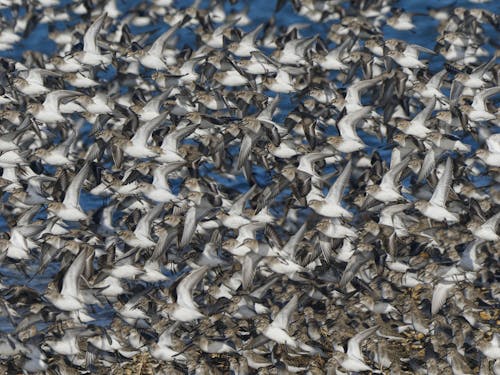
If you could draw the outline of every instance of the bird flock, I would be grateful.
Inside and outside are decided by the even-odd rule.
[[[344,374],[359,373],[410,374],[500,374],[500,121],[499,16],[482,4],[420,6],[421,13],[410,13],[393,0],[280,0],[255,15],[256,3],[218,0],[186,2],[155,0],[145,2],[89,1],[60,4],[58,0],[22,1],[0,1],[0,166],[1,170],[0,305],[0,372],[47,374]],[[411,44],[415,34],[430,34],[432,45]]]

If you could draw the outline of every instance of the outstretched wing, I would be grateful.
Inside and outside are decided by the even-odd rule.
[[[287,330],[292,313],[298,309],[298,303],[299,295],[295,294],[289,302],[280,310],[271,324],[273,326],[287,331]]]
[[[352,169],[352,161],[350,160],[339,177],[331,187],[325,199],[326,200],[331,203],[338,204],[342,198],[343,192],[349,181],[351,175]]]
[[[349,357],[352,357],[363,361],[363,357],[360,348],[360,344],[373,333],[378,329],[377,325],[362,331],[358,333],[354,336],[348,341],[348,346],[347,353]]]
[[[192,271],[187,275],[183,279],[178,285],[176,290],[177,294],[177,304],[184,307],[192,309],[198,309],[194,302],[192,294],[193,290],[196,286],[201,280],[207,271],[209,267],[205,266],[198,269]]]
[[[79,292],[80,278],[84,269],[87,260],[92,254],[93,250],[90,246],[80,251],[78,255],[73,261],[67,270],[64,276],[63,281],[61,292],[60,294],[63,296],[70,296],[78,299]]]
[[[63,203],[66,206],[71,207],[75,207],[75,208],[79,207],[79,201],[80,191],[84,181],[86,178],[90,170],[90,165],[87,161],[82,168],[78,173],[73,179],[70,184],[66,192],[65,197]]]
[[[445,169],[437,185],[430,201],[430,203],[440,207],[445,207],[445,205],[448,195],[452,180],[453,173],[452,168],[452,161],[450,157],[448,157],[446,162]]]
[[[97,36],[100,30],[107,15],[107,13],[103,13],[102,15],[97,18],[87,30],[84,36],[83,42],[84,46],[83,48],[85,52],[88,52],[96,54],[100,53],[99,49],[97,45]]]

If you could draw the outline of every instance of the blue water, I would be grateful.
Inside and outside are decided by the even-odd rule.
[[[382,28],[385,38],[398,38],[433,49],[438,35],[436,28],[438,23],[434,19],[417,15],[413,18],[418,31],[397,31],[388,26]],[[51,56],[55,51],[57,45],[48,38],[48,24],[39,24],[27,39],[22,41],[9,51],[0,51],[0,56],[12,58],[21,61],[23,53],[28,50],[37,51]],[[0,267],[0,274],[3,283],[7,285],[26,285],[41,291],[59,270],[59,263],[53,263],[41,274],[28,281],[26,276],[14,265]],[[305,36],[318,34],[327,40],[326,35],[332,22],[316,23],[294,13],[290,1],[275,17],[276,25],[286,28],[292,24],[307,24],[308,26],[299,32]],[[249,15],[254,23],[241,28],[246,31],[254,29],[260,23],[267,22],[274,11],[276,1],[257,0],[246,2],[250,4]],[[221,184],[241,193],[249,188],[248,183],[240,173],[236,179],[229,179],[218,174],[210,165],[202,164],[199,171],[201,175],[208,175]],[[378,151],[386,161],[390,158],[390,152],[383,140],[364,134],[360,131],[368,147],[367,152]],[[428,6],[436,6],[436,1],[403,1],[395,5],[415,13],[425,13]],[[82,208],[86,211],[95,210],[109,203],[107,199],[99,198],[83,192],[81,196]],[[170,27],[161,21],[160,23],[143,27],[130,26],[131,31],[135,34],[155,30],[146,44],[147,44]],[[463,0],[450,2],[440,2],[439,5],[453,4],[469,8],[483,8],[495,12],[500,11],[500,1],[494,1],[484,4],[472,4]],[[274,118],[279,124],[294,106],[292,98],[286,95],[281,95],[280,108],[281,112]],[[254,166],[254,173],[258,183],[265,187],[272,179],[272,173],[259,166]],[[194,32],[184,29],[179,32],[178,48],[182,48],[185,44],[194,46],[196,40]],[[444,59],[438,54],[424,57],[430,61],[431,72],[436,73],[443,65]],[[98,71],[97,78],[107,81],[112,80],[116,74],[115,68],[109,67],[106,71]],[[109,310],[95,310],[96,324],[106,323],[109,318]],[[84,139],[86,146],[92,142],[88,135],[91,128],[89,123],[80,129],[80,137]],[[123,13],[132,8],[140,1],[118,1],[118,6]],[[180,191],[182,179],[170,179],[172,190],[176,194]],[[34,261],[27,264],[26,271],[28,275],[34,275],[39,261]],[[61,22],[55,23],[55,28],[61,30],[76,23],[76,17],[67,23]],[[486,35],[498,41],[498,34],[490,26],[485,26]],[[12,330],[10,322],[2,318],[0,322],[0,331]],[[240,10],[246,7],[244,3],[233,6],[225,2],[226,11]],[[276,198],[276,202],[280,203],[288,198],[291,192],[287,189]],[[13,18],[9,9],[0,11],[3,18],[7,20]],[[177,1],[176,7],[181,8],[191,5],[192,1]],[[5,218],[0,217],[0,230],[8,231]],[[233,147],[228,150],[233,157],[237,157],[239,147]],[[465,141],[477,148],[477,144],[469,137]],[[46,168],[47,174],[51,175],[55,172],[55,168]],[[281,215],[280,205],[271,208]],[[208,7],[209,1],[202,1],[201,8]],[[336,133],[333,127],[328,129],[327,133]],[[484,179],[479,179],[478,183],[484,183]],[[493,52],[490,46],[486,48]],[[6,193],[1,199],[6,199]],[[329,47],[334,47],[330,42]],[[65,4],[71,4],[68,0]]]

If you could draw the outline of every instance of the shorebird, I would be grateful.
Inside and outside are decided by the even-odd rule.
[[[334,148],[343,153],[350,153],[364,149],[366,145],[359,136],[356,131],[356,127],[360,121],[364,119],[372,109],[371,107],[366,107],[350,112],[340,119],[337,125],[340,135],[339,137],[329,137],[327,140]]]
[[[473,234],[476,238],[488,241],[496,241],[500,240],[500,235],[497,234],[497,228],[500,222],[500,212],[488,218],[483,224],[476,222],[472,221],[469,223],[468,228]]]
[[[461,83],[465,86],[470,88],[477,89],[483,88],[488,84],[484,80],[485,74],[494,66],[496,61],[496,56],[491,59],[486,63],[481,65],[476,68],[469,74],[462,72],[458,73],[455,77],[456,80]]]
[[[165,203],[170,202],[174,202],[178,201],[177,195],[173,194],[169,185],[167,178],[168,173],[171,171],[171,167],[167,165],[168,166],[155,166],[153,173],[153,180],[151,184],[147,183],[140,183],[137,187],[137,191],[141,191],[146,197],[156,202],[160,202]],[[182,163],[177,165],[182,166]]]
[[[345,189],[348,184],[351,175],[352,167],[352,162],[349,161],[335,182],[330,188],[326,197],[322,200],[314,199],[308,202],[309,206],[317,213],[322,216],[333,218],[343,217],[348,219],[353,218],[353,214],[341,206],[341,200]]]
[[[439,221],[445,221],[449,223],[455,223],[459,221],[458,215],[446,209],[446,203],[453,179],[453,169],[452,160],[449,156],[446,161],[445,168],[439,181],[435,188],[430,201],[419,201],[415,203],[415,207],[427,217]]]
[[[299,296],[295,294],[290,301],[282,308],[271,323],[264,326],[257,328],[262,330],[262,334],[269,339],[274,341],[280,344],[285,344],[293,348],[298,348],[299,344],[296,340],[287,333],[287,331],[292,314],[297,310],[298,306],[298,302]]]
[[[338,352],[333,355],[338,358],[340,364],[345,370],[357,372],[362,371],[369,371],[373,373],[379,373],[379,371],[374,369],[367,365],[363,357],[360,346],[362,342],[376,332],[379,327],[377,326],[373,326],[358,333],[349,339],[348,343],[347,352],[345,353]]]
[[[121,142],[121,147],[124,153],[130,156],[137,158],[152,158],[158,156],[159,152],[152,148],[148,146],[148,141],[150,137],[152,132],[158,127],[164,123],[169,113],[165,112],[155,118],[145,123],[138,128],[134,135],[129,141],[125,141]]]
[[[257,26],[254,30],[246,34],[237,42],[232,43],[228,46],[228,50],[237,56],[242,57],[247,57],[251,56],[253,52],[259,51],[255,44],[255,39],[262,29],[264,25],[260,24],[262,25]]]
[[[77,92],[73,91],[65,90],[55,90],[48,93],[43,103],[42,104],[34,103],[29,103],[27,107],[27,111],[32,114],[35,119],[42,122],[49,123],[64,122],[66,119],[61,113],[59,106],[63,99],[68,99],[75,98],[81,94]]]
[[[175,322],[165,329],[159,337],[157,343],[153,344],[150,350],[152,356],[157,359],[163,361],[171,361],[186,362],[187,358],[182,352],[184,348],[183,343],[174,336],[177,329],[179,329],[179,322]]]
[[[476,151],[476,155],[488,165],[494,167],[500,167],[500,134],[495,134],[490,136],[486,139],[486,143],[487,149],[480,149]]]
[[[133,232],[129,231],[121,231],[119,234],[121,239],[128,245],[132,247],[139,248],[146,248],[155,246],[156,242],[151,238],[152,223],[163,210],[163,204],[157,204],[144,215],[142,216]]]
[[[330,50],[327,54],[323,56],[321,55],[315,58],[314,62],[320,65],[322,69],[329,70],[348,70],[349,66],[345,64],[349,58],[348,54],[354,43],[350,38],[346,38],[342,43],[334,49]]]
[[[90,163],[85,163],[81,170],[73,178],[66,191],[62,202],[52,202],[48,204],[48,210],[52,212],[61,219],[69,221],[75,221],[87,219],[87,214],[82,209],[80,205],[80,193],[85,180],[90,171]]]
[[[466,110],[467,117],[472,121],[476,122],[479,121],[485,121],[494,120],[497,118],[497,114],[494,114],[489,111],[486,105],[486,101],[489,97],[500,93],[500,86],[492,87],[493,88],[484,89],[476,93],[472,103],[471,108]]]
[[[192,294],[194,289],[203,278],[208,271],[208,267],[204,266],[190,272],[185,276],[182,279],[177,286],[176,289],[177,298],[175,303],[167,303],[164,312],[165,315],[174,320],[182,322],[190,322],[205,317],[205,315],[199,311],[198,307],[194,302]]]
[[[406,31],[415,29],[415,26],[412,21],[412,16],[410,13],[404,12],[404,10],[398,8],[392,11],[393,15],[387,19],[387,24],[393,28],[397,30]]]
[[[63,311],[73,311],[77,312],[81,310],[84,313],[78,315],[83,318],[86,305],[84,294],[81,289],[81,278],[86,266],[86,264],[93,254],[93,249],[89,247],[81,250],[79,254],[75,258],[64,274],[64,277],[62,281],[62,286],[59,291],[55,290],[48,290],[45,296],[54,306]]]
[[[402,50],[394,49],[387,51],[387,55],[392,59],[399,65],[404,68],[426,68],[426,64],[418,59],[418,53],[419,51],[434,55],[435,53],[434,51],[424,47],[418,45],[412,44],[403,44]],[[394,46],[397,46],[400,42],[395,40]]]
[[[422,110],[410,121],[403,119],[398,119],[396,122],[399,129],[404,133],[408,135],[414,136],[418,138],[426,138],[427,135],[433,131],[427,127],[426,123],[434,110],[436,103],[436,99],[434,96],[425,107],[423,110]]]
[[[139,60],[141,64],[147,68],[158,70],[164,70],[168,68],[168,65],[173,65],[171,60],[166,59],[164,55],[164,51],[166,43],[167,43],[183,24],[182,20],[172,26],[159,37],[156,39],[152,45],[144,49],[140,49],[134,52],[130,52],[131,56],[135,56]]]
[[[368,194],[372,196],[376,199],[385,203],[397,201],[403,199],[397,188],[398,183],[398,179],[402,172],[407,166],[410,160],[410,157],[407,157],[391,168],[386,172],[382,178],[380,185],[371,185],[366,188]]]
[[[44,86],[43,77],[47,76],[51,76],[58,77],[59,73],[48,70],[39,68],[33,68],[25,71],[21,71],[18,76],[13,80],[14,86],[18,90],[23,94],[29,96],[34,96],[43,95],[48,93],[52,90]]]
[[[84,65],[96,66],[101,64],[106,65],[110,64],[112,60],[112,55],[108,53],[103,55],[98,45],[97,37],[100,31],[107,16],[106,11],[93,22],[87,30],[84,35],[83,42],[83,51],[78,51],[73,54],[74,58]]]

